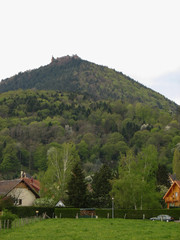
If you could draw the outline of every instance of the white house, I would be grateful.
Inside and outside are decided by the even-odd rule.
[[[23,177],[23,178],[11,180],[6,180],[0,181],[0,196],[4,197],[9,196],[10,196],[14,199],[15,203],[15,205],[20,206],[32,206],[35,200],[40,197],[39,194],[40,188],[40,184],[38,180],[35,180],[32,178]]]

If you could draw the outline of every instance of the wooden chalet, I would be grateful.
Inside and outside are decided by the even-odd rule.
[[[171,207],[180,207],[180,181],[177,181],[177,180],[173,182],[171,186],[168,190],[164,197],[163,198],[165,201],[167,205],[168,210]]]

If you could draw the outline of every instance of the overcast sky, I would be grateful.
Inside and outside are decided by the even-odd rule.
[[[18,73],[45,65],[49,63],[52,56],[57,57],[76,54],[83,59],[115,69],[124,73],[139,82],[161,93],[170,99],[180,104],[180,35],[179,27],[180,23],[180,0],[0,0],[0,80],[11,76]]]

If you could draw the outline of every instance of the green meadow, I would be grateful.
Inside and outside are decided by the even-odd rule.
[[[164,222],[152,222],[148,220],[141,220],[107,219],[50,219],[48,220],[43,220],[39,222],[32,223],[21,227],[18,227],[7,230],[0,230],[0,239],[3,240],[11,239],[16,240],[24,240],[28,239],[35,240],[54,240],[58,239],[67,240],[120,240],[153,240],[166,240],[164,239],[172,240],[176,240],[180,239],[180,222],[172,222],[168,223]]]

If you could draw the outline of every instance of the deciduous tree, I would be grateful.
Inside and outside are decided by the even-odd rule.
[[[42,181],[41,181],[44,186],[44,190],[46,196],[48,193],[51,197],[53,195],[58,200],[59,198],[64,199],[66,198],[67,183],[70,177],[70,174],[73,167],[79,160],[79,156],[76,149],[74,144],[72,143],[65,143],[61,145],[56,144],[56,147],[52,146],[48,151],[47,153],[48,161],[48,168],[43,177]]]

